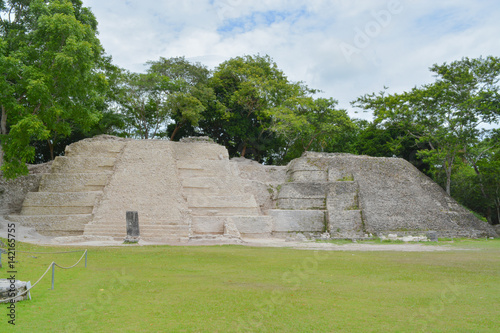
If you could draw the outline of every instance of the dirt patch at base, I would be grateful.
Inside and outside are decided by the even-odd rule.
[[[258,239],[244,239],[236,241],[232,239],[214,241],[209,239],[186,242],[164,241],[155,241],[141,240],[135,245],[125,244],[120,240],[113,239],[110,237],[97,237],[93,238],[88,236],[72,237],[52,237],[42,236],[32,229],[19,226],[15,240],[39,245],[52,246],[87,246],[91,247],[120,246],[138,246],[159,245],[182,246],[206,246],[229,245],[240,245],[252,247],[264,247],[287,248],[305,250],[338,251],[388,251],[411,252],[427,252],[440,251],[463,250],[471,250],[439,245],[430,245],[422,243],[386,244],[369,244],[363,243],[337,244],[325,242],[324,243],[311,241],[297,242],[292,242],[274,238]],[[6,228],[0,228],[0,237],[7,238]]]

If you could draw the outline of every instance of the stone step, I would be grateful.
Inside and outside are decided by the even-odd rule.
[[[200,208],[190,207],[192,217],[199,216],[227,216],[240,215],[257,216],[261,215],[260,208],[256,207],[257,208],[241,207],[232,207],[210,208],[204,208],[202,207]]]
[[[109,181],[112,175],[112,172],[106,171],[101,173],[90,173],[76,174],[58,173],[44,174],[40,183],[39,192],[79,192],[98,191],[102,191]]]
[[[190,168],[178,169],[180,179],[183,180],[189,178],[219,178],[227,180],[227,179],[236,177],[232,170],[229,170],[229,168],[223,168],[219,169],[215,168]]]
[[[292,168],[288,171],[288,175],[293,182],[324,182],[328,181],[328,172],[326,167],[317,166],[308,164],[306,161],[297,160],[292,166]]]
[[[245,237],[268,237],[271,235],[273,227],[273,218],[270,216],[240,216],[235,215],[231,216],[193,216],[192,221],[192,228],[193,234],[224,234],[224,223],[233,223],[244,238]]]
[[[139,229],[141,238],[162,238],[166,236],[187,237],[189,234],[189,225],[139,225]],[[119,226],[102,224],[87,224],[85,227],[84,234],[87,235],[101,236],[122,237],[126,237],[126,225]]]
[[[266,238],[271,236],[274,226],[274,218],[271,216],[231,216],[229,218],[230,222],[233,222],[242,236],[250,238]]]
[[[102,191],[90,191],[86,192],[69,192],[65,193],[51,192],[28,192],[23,203],[23,207],[40,207],[69,206],[73,207],[78,206],[93,206],[98,198],[102,195]]]
[[[173,146],[176,157],[178,161],[191,161],[196,162],[204,160],[229,160],[228,150],[224,147],[213,143],[202,143],[194,144],[179,142]]]
[[[93,191],[91,192],[70,192],[66,193],[48,192],[29,192],[26,196],[21,211],[21,215],[62,215],[85,214],[91,214],[96,201],[101,196],[102,192],[98,191]]]
[[[277,201],[278,208],[286,210],[326,210],[326,197],[319,197],[317,198],[279,198]]]
[[[191,161],[193,160],[185,161],[181,160],[176,163],[178,170],[187,170],[191,169],[195,170],[197,169],[223,171],[221,170],[234,172],[238,170],[236,166],[228,161],[230,160],[197,160]]]
[[[188,177],[181,180],[184,193],[188,196],[194,196],[198,195],[203,196],[216,196],[233,195],[235,194],[240,195],[244,194],[243,190],[243,186],[240,182],[240,180],[232,177]]]
[[[112,140],[105,140],[93,141],[85,140],[74,143],[66,147],[65,156],[73,157],[74,156],[95,156],[97,155],[102,156],[115,157],[120,154],[122,150],[126,143],[126,139],[114,139]]]
[[[112,171],[115,163],[116,159],[115,157],[87,157],[77,156],[73,157],[63,156],[57,156],[53,162],[52,166],[51,173],[97,173],[105,171]]]
[[[234,187],[236,187],[238,179],[229,178],[225,177],[189,177],[181,179],[181,183],[183,187],[204,188],[217,188],[238,189]],[[235,183],[236,180],[236,185]]]
[[[31,227],[41,233],[43,230],[48,231],[56,231],[70,231],[74,233],[78,232],[82,235],[84,228],[84,226],[92,220],[92,214],[76,214],[74,215],[41,215],[35,216],[15,215],[11,215],[7,218],[11,221],[19,223],[26,227]]]
[[[195,196],[215,196],[219,195],[228,194],[229,191],[224,191],[224,189],[213,188],[209,187],[183,187],[182,189],[184,194],[188,197]]]
[[[316,183],[312,182],[308,183],[300,182],[295,182],[289,183],[282,184],[279,188],[277,204],[280,209],[295,210],[322,210],[326,209],[326,195],[329,190],[329,183]]]
[[[229,178],[233,179],[238,176],[239,171],[236,165],[232,164],[227,160],[205,160],[201,161],[178,161],[177,166],[181,180],[185,179],[202,177],[207,178],[212,178],[226,180],[226,182]]]
[[[257,208],[259,207],[253,195],[246,194],[246,195],[219,196],[192,196],[188,197],[187,202],[189,208],[212,208],[216,209],[225,208]]]
[[[273,223],[274,223],[273,231],[278,232],[326,232],[328,224],[327,215],[327,211],[323,210],[268,210],[266,213],[274,219]]]
[[[292,182],[288,183],[280,184],[278,196],[280,198],[325,198],[328,192],[330,187],[330,183],[324,182],[308,182],[306,183],[302,182]]]
[[[24,206],[21,210],[21,215],[31,216],[38,215],[60,215],[58,216],[81,214],[92,214],[94,206],[33,206]]]
[[[224,225],[228,220],[228,216],[192,216],[192,230],[194,234],[223,234],[224,230]]]

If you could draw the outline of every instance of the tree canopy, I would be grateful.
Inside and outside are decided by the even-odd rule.
[[[104,51],[97,37],[97,21],[89,9],[83,7],[80,0],[19,1],[12,0],[2,3],[0,8],[2,16],[0,23],[0,86],[2,90],[0,97],[0,103],[2,111],[1,142],[4,155],[2,170],[5,177],[10,178],[27,173],[26,163],[34,161],[35,149],[31,144],[33,140],[46,140],[51,147],[61,137],[68,137],[76,125],[86,130],[98,122],[105,105],[107,82],[103,69],[107,60],[104,56]]]
[[[472,146],[478,142],[481,132],[486,131],[479,125],[495,123],[500,119],[499,96],[500,59],[492,57],[473,59],[466,58],[447,64],[431,66],[430,70],[435,73],[436,82],[414,88],[410,91],[398,94],[386,95],[384,91],[378,94],[365,95],[357,99],[353,104],[366,110],[373,110],[377,123],[387,126],[399,126],[407,131],[407,135],[412,137],[418,142],[427,144],[431,148],[418,151],[425,162],[435,167],[436,172],[444,171],[446,178],[446,190],[450,195],[452,173],[458,154],[467,152]]]

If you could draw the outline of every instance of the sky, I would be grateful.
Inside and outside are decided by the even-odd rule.
[[[112,55],[114,64],[135,72],[145,72],[147,61],[182,56],[193,62],[200,62],[211,69],[231,58],[244,55],[270,55],[291,81],[301,81],[311,88],[322,90],[316,97],[331,97],[339,101],[339,107],[346,109],[352,117],[371,120],[372,116],[355,109],[350,102],[363,95],[380,91],[387,87],[389,93],[401,92],[434,81],[430,66],[459,60],[464,57],[500,56],[500,1],[494,0],[254,0],[83,0],[84,6],[91,8],[99,23],[99,37],[108,55]]]

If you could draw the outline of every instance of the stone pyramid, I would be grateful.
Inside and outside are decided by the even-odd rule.
[[[369,234],[385,234],[420,235],[432,230],[442,236],[464,236],[469,237],[496,236],[494,229],[459,205],[436,184],[406,161],[395,158],[376,158],[343,154],[306,153],[286,166],[266,166],[240,158],[230,160],[226,148],[204,139],[194,138],[178,142],[159,140],[135,140],[103,135],[67,146],[65,156],[56,157],[50,173],[43,175],[38,191],[27,193],[19,215],[10,215],[9,219],[34,228],[42,234],[56,236],[82,235],[107,236],[123,239],[126,235],[125,211],[138,211],[141,239],[187,242],[191,239],[228,235],[228,230],[247,238],[277,237],[284,238],[300,233],[308,238],[328,237],[345,238],[361,238]]]

